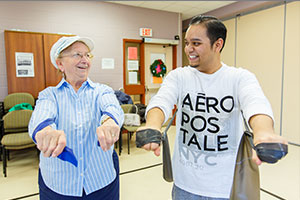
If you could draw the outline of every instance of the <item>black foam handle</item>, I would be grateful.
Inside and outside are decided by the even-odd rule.
[[[163,178],[168,182],[172,182],[173,180],[172,165],[170,153],[170,149],[169,144],[168,137],[166,133],[167,132],[165,132],[162,138],[163,157]]]
[[[162,137],[161,132],[157,130],[153,129],[143,129],[145,130],[140,130],[136,132],[136,145],[139,149],[140,148],[146,144],[151,143],[156,143],[160,145]]]
[[[261,144],[257,144],[254,148],[255,149],[260,160],[264,162],[271,163],[275,163],[282,158],[287,155],[288,151],[288,145],[280,143],[259,143]]]

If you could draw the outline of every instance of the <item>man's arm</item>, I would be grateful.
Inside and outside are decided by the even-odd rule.
[[[146,123],[146,125],[145,126],[138,129],[139,132],[139,130],[150,129],[155,129],[159,131],[161,131],[161,128],[163,124],[165,117],[163,112],[160,108],[156,107],[153,108],[147,112]],[[154,151],[154,154],[157,156],[161,155],[160,154],[160,146],[156,143],[148,143],[142,147],[143,149],[148,150]]]
[[[168,73],[156,95],[152,97],[147,107],[146,112],[147,112],[146,117],[146,123],[145,127],[138,128],[138,131],[146,129],[154,129],[160,132],[163,124],[167,119],[167,118],[171,113],[173,108],[177,103],[179,97],[179,93],[181,90],[181,80],[179,76],[182,74],[181,68],[176,68],[178,69],[172,71]],[[144,149],[154,151],[155,155],[160,156],[160,151],[159,144],[155,143],[150,143],[143,146]]]
[[[164,121],[165,117],[163,112],[160,108],[156,107],[155,107],[148,111],[146,121],[146,127],[150,127],[154,129],[156,129],[160,131]]]
[[[253,141],[254,145],[256,145],[260,143],[279,143],[288,144],[287,140],[283,138],[283,137],[276,134],[275,134],[273,121],[271,117],[261,114],[260,114],[252,116],[249,120],[249,124],[253,131],[254,138]],[[262,163],[260,159],[257,157],[256,153],[253,153],[253,158],[252,158],[256,164],[260,165]]]

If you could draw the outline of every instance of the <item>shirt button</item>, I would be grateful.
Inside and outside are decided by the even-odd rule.
[[[80,176],[83,176],[83,173],[81,173]]]
[[[80,141],[80,144],[82,144],[82,141]]]
[[[80,157],[80,160],[83,160],[83,157]]]

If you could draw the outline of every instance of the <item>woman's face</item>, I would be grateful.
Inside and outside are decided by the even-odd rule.
[[[91,64],[91,56],[89,48],[83,43],[81,42],[76,42],[73,44],[60,54],[60,59],[57,60],[57,64],[60,70],[64,73],[66,77],[66,81],[68,81],[71,85],[75,83],[81,82],[82,83],[87,80],[87,79]]]

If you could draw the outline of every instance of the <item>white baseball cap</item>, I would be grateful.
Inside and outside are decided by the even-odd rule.
[[[94,47],[93,41],[90,39],[86,37],[82,37],[78,36],[67,37],[63,36],[53,45],[51,49],[50,54],[51,63],[58,69],[58,67],[56,63],[56,60],[61,52],[68,47],[74,43],[78,41],[83,42],[88,47],[90,51],[92,51]]]

